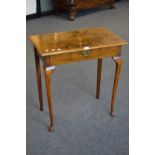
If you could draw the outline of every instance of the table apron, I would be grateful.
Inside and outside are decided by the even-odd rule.
[[[45,66],[50,66],[63,64],[67,64],[80,61],[84,61],[91,60],[95,59],[108,57],[119,56],[121,55],[121,46],[115,46],[111,47],[107,47],[98,49],[92,49],[81,51],[76,52],[64,53],[54,54],[49,56],[45,56],[40,59],[42,59]]]

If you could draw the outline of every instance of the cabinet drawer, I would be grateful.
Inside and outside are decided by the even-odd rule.
[[[51,66],[61,64],[66,64],[78,61],[83,61],[95,59],[113,56],[118,56],[120,55],[121,47],[122,46],[115,46],[113,47],[109,47],[98,49],[88,49],[81,51],[76,52],[64,53],[54,54],[49,57],[44,57],[44,61],[47,66]]]

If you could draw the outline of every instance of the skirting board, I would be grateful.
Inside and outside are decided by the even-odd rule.
[[[45,16],[54,14],[54,10],[50,10],[48,11],[40,12],[42,13],[38,15],[37,13],[32,14],[28,15],[26,15],[26,20],[29,20],[41,17],[41,16]]]

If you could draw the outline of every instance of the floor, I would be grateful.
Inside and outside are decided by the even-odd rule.
[[[37,91],[36,75],[35,68],[33,50],[32,45],[28,39],[29,35],[41,33],[75,30],[79,28],[94,27],[107,27],[115,33],[119,35],[127,41],[128,41],[128,22],[129,17],[128,12],[129,4],[125,1],[116,3],[116,9],[109,9],[106,7],[84,11],[81,11],[73,22],[66,20],[68,14],[61,14],[58,16],[51,15],[40,18],[27,21],[27,52],[26,59],[27,65],[26,69],[27,81],[27,101],[26,109],[27,115],[26,119],[27,125],[27,155],[128,155],[129,147],[129,86],[128,72],[129,58],[129,51],[128,46],[124,46],[122,50],[122,56],[124,62],[120,78],[116,100],[115,111],[116,115],[113,119],[109,114],[109,110],[112,90],[115,66],[114,62],[110,58],[104,59],[102,75],[101,96],[100,100],[95,98],[97,60],[57,66],[52,78],[53,104],[55,132],[51,133],[47,131],[49,124],[49,119],[44,77],[42,73],[42,77],[44,106],[44,112],[39,112],[39,103]]]

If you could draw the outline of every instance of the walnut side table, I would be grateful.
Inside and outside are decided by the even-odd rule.
[[[100,94],[101,73],[102,67],[102,59],[108,57],[112,57],[116,65],[116,69],[115,74],[112,95],[110,113],[113,117],[114,107],[114,102],[119,78],[121,67],[123,62],[121,56],[121,47],[127,43],[122,39],[118,36],[114,34],[110,31],[104,28],[90,28],[86,29],[82,29],[69,32],[62,32],[45,34],[37,35],[30,36],[30,40],[32,41],[34,47],[34,51],[36,67],[38,90],[40,105],[40,110],[43,111],[43,101],[42,92],[41,77],[41,73],[40,60],[42,60],[43,64],[45,78],[47,95],[48,100],[48,104],[50,119],[50,123],[49,132],[54,130],[53,118],[52,101],[51,86],[51,82],[50,78],[54,71],[56,65],[65,64],[81,61],[85,61],[90,60],[97,59],[97,71],[96,94],[96,98],[99,98]]]

